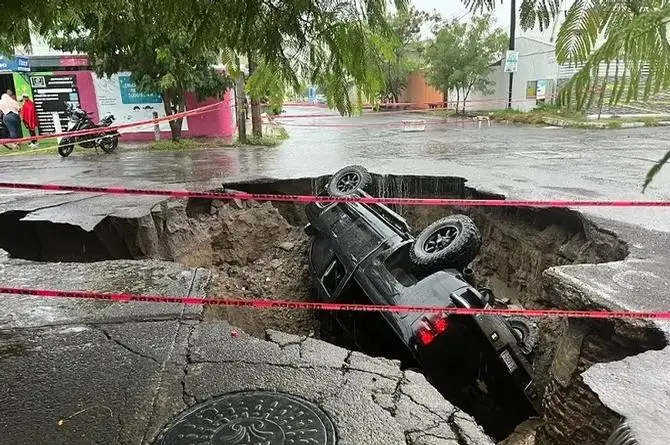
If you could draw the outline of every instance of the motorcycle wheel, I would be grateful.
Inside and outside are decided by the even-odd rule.
[[[114,136],[116,137],[107,137],[103,138],[100,142],[100,146],[105,153],[111,153],[115,151],[118,146],[118,136]]]
[[[64,137],[60,142],[58,147],[58,151],[60,155],[60,156],[65,157],[69,156],[73,151],[74,149],[74,138],[70,137]]]

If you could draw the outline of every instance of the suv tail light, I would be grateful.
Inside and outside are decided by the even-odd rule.
[[[437,337],[447,331],[449,326],[449,322],[446,314],[437,314],[434,316],[429,318],[425,317],[421,320],[421,324],[417,332],[417,338],[422,346],[427,346],[433,342]]]

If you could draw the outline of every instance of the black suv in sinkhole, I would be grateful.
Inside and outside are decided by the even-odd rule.
[[[473,271],[467,267],[478,253],[482,242],[479,230],[471,219],[464,215],[447,216],[433,223],[414,238],[406,221],[389,207],[379,204],[317,202],[307,205],[305,210],[309,222],[305,231],[313,237],[309,259],[311,276],[319,298],[327,302],[479,308],[491,307],[495,300],[490,288],[476,288]],[[540,403],[528,359],[537,337],[537,326],[526,318],[488,315],[469,316],[449,314],[335,311],[322,313],[322,338],[357,347],[369,354],[401,359],[405,367],[416,368],[450,401],[476,417],[490,435],[501,437],[507,435],[521,421],[539,414]],[[368,171],[359,166],[348,166],[334,174],[320,195],[341,196],[370,196],[365,191],[372,179]]]

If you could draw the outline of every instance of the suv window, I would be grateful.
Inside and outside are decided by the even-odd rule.
[[[342,264],[335,258],[330,264],[326,270],[322,278],[322,282],[327,292],[332,296],[339,285],[344,278],[346,273],[344,268]]]
[[[312,266],[317,277],[321,277],[325,272],[332,262],[335,255],[327,240],[319,236],[313,240],[310,250]]]

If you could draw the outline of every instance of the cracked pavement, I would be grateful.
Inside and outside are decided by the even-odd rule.
[[[202,306],[132,303],[88,302],[27,297],[5,299],[0,309],[0,425],[3,445],[20,445],[28,443],[74,444],[151,444],[162,428],[186,408],[220,394],[245,390],[282,391],[317,403],[334,421],[339,444],[492,445],[492,441],[470,417],[447,402],[419,373],[400,370],[398,362],[371,357],[308,337],[300,337],[276,331],[267,331],[267,341],[253,337],[221,321],[202,321]],[[9,285],[45,285],[67,269],[62,287],[114,291],[149,292],[156,294],[202,296],[209,276],[200,269],[190,269],[169,262],[124,260],[81,264],[34,263],[0,256],[3,274]]]

